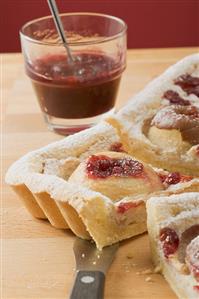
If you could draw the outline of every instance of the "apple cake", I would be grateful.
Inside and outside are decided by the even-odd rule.
[[[78,237],[94,240],[99,249],[119,241],[146,232],[146,210],[145,206],[146,200],[154,194],[164,195],[199,190],[199,179],[189,176],[181,175],[177,172],[172,173],[159,169],[155,169],[125,153],[119,138],[113,128],[105,123],[96,127],[69,137],[27,155],[13,164],[7,173],[6,180],[21,197],[33,216],[40,218],[48,218],[51,224],[57,228],[70,228]]]

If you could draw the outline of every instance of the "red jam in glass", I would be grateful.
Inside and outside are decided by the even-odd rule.
[[[165,257],[168,258],[169,256],[170,255],[175,253],[178,248],[179,244],[179,239],[177,233],[172,229],[168,227],[164,227],[166,228],[161,229],[159,237],[161,242],[162,242],[162,246]]]
[[[119,64],[112,58],[100,52],[84,52],[82,53],[77,53],[73,55],[74,63],[72,64],[67,60],[67,56],[62,54],[58,55],[48,55],[34,61],[33,64],[26,64],[26,72],[31,79],[39,101],[42,111],[51,116],[59,118],[76,119],[93,117],[107,112],[113,108],[115,101],[120,81],[122,69]]]
[[[112,158],[109,157],[104,155],[101,155],[97,156],[93,155],[89,157],[89,158],[86,165],[86,171],[89,178],[96,179],[100,178],[101,179],[106,178],[110,176],[123,177],[142,177],[143,171],[143,164],[135,160],[133,160],[129,158],[124,158],[120,159]]]

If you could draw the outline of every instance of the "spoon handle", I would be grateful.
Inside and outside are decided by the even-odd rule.
[[[55,24],[60,37],[67,52],[68,56],[70,62],[73,63],[73,59],[70,48],[69,48],[63,26],[61,19],[59,15],[58,9],[55,0],[47,0],[48,2],[49,7],[51,12],[52,13]]]

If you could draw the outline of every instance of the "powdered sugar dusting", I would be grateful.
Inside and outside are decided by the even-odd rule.
[[[180,114],[176,116],[174,112],[170,110],[169,106],[171,105],[170,101],[163,97],[164,93],[169,90],[178,93],[178,95],[186,101],[190,103],[190,106],[199,107],[199,98],[194,94],[188,94],[179,86],[174,83],[175,79],[184,74],[189,74],[195,77],[198,77],[199,63],[199,54],[193,54],[193,55],[186,57],[169,68],[160,76],[151,82],[139,93],[132,98],[126,106],[122,109],[113,117],[109,118],[109,122],[120,129],[120,134],[127,136],[126,147],[131,154],[135,154],[135,157],[153,165],[159,167],[167,168],[171,171],[184,171],[184,173],[189,175],[197,173],[197,167],[199,172],[199,161],[196,157],[196,155],[192,155],[189,147],[183,147],[177,150],[167,150],[167,152],[155,143],[150,140],[147,135],[147,127],[143,128],[148,120],[148,130],[150,125],[150,120],[154,118],[165,127],[172,128],[174,121],[172,120],[179,122],[181,118]],[[194,142],[189,142],[193,146],[197,144],[197,127],[191,130],[194,135]],[[185,136],[190,135],[188,131],[187,133],[183,133],[183,141]],[[160,109],[161,111],[156,117],[155,115]],[[163,108],[167,109],[162,111]]]
[[[150,198],[147,204],[147,209],[149,212],[152,206],[158,211],[159,215],[158,219],[159,219],[158,223],[157,223],[160,228],[169,227],[175,229],[179,235],[188,228],[198,222],[199,216],[199,192],[189,192],[191,193],[175,194],[170,196],[154,197]]]
[[[151,125],[154,125],[158,127],[159,128],[171,128],[174,126],[174,122],[176,122],[180,120],[181,119],[181,115],[175,113],[175,112],[172,106],[167,106],[169,107],[165,107],[161,109],[160,109],[154,117],[151,123]]]

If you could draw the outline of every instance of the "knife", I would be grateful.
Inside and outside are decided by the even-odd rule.
[[[73,288],[69,299],[102,299],[104,296],[104,291],[105,275],[113,260],[116,252],[120,244],[117,243],[113,245],[103,248],[103,250],[98,250],[94,242],[76,238],[73,248],[76,261],[76,276]]]

